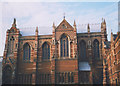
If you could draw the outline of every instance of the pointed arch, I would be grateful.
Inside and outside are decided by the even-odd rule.
[[[66,33],[62,33],[59,38],[60,39],[64,36],[68,37],[69,40],[71,40],[70,37],[71,36]]]
[[[42,46],[42,57],[43,61],[45,59],[50,59],[50,44],[48,42],[44,42]]]
[[[23,47],[23,60],[26,61],[30,61],[31,53],[31,49],[29,44],[27,43],[25,43]]]
[[[83,40],[81,40],[79,45],[80,49],[79,47],[80,51],[80,60],[86,60],[86,42]]]
[[[93,42],[93,50],[94,58],[99,58],[99,42],[96,38]]]
[[[61,36],[60,41],[60,48],[61,52],[60,50],[60,56],[63,57],[69,57],[69,38],[67,34],[63,33]]]

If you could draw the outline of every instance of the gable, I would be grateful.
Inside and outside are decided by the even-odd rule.
[[[65,29],[63,30],[68,29],[73,29],[73,28],[64,18],[63,21],[58,25],[56,29]]]
[[[10,32],[12,33],[16,33],[17,31],[16,27],[11,27]]]

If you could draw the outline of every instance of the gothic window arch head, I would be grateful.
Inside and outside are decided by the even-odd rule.
[[[81,40],[80,43],[79,48],[80,46],[79,50],[80,48],[80,59],[78,60],[86,60],[86,42],[83,40]]]
[[[26,61],[30,61],[30,60],[31,54],[30,56],[31,52],[31,49],[29,44],[27,43],[25,43],[23,47],[23,60]]]
[[[99,42],[96,38],[93,43],[93,50],[94,58],[99,58]]]
[[[69,55],[69,45],[68,36],[65,34],[63,34],[60,39],[60,48],[61,52],[60,53],[61,57],[68,57]]]
[[[48,42],[44,42],[44,44],[42,46],[42,58],[43,60],[48,59],[50,59],[50,44],[49,46]]]

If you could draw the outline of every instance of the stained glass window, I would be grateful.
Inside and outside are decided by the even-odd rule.
[[[93,43],[93,46],[94,50],[93,48],[94,52],[94,58],[99,58],[99,42],[96,38]]]
[[[8,54],[13,54],[14,44],[14,37],[12,36],[9,41],[8,46],[9,46],[8,50]]]
[[[25,61],[29,61],[30,59],[30,47],[28,43],[24,44],[23,50],[24,54],[23,56]]]
[[[64,34],[63,34],[60,40],[61,42],[61,46],[60,44],[61,48],[61,57],[68,57],[69,55],[69,50],[68,37]]]
[[[50,59],[50,47],[48,43],[46,42],[45,42],[42,47],[42,59]]]
[[[86,59],[86,43],[83,39],[80,43],[80,56],[82,60],[85,59]]]

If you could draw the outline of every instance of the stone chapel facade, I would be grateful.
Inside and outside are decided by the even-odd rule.
[[[5,47],[4,51],[3,60],[2,64],[3,64],[2,70],[3,72],[2,83],[5,84],[103,84],[103,78],[105,83],[106,78],[103,77],[104,73],[103,60],[104,56],[103,51],[106,48],[103,46],[107,40],[106,23],[104,19],[101,24],[101,32],[90,32],[90,27],[88,23],[87,32],[85,33],[77,33],[77,30],[75,20],[73,26],[72,26],[67,22],[65,18],[64,18],[61,23],[57,26],[53,23],[53,30],[51,35],[39,35],[38,32],[38,27],[36,27],[35,35],[31,36],[22,36],[22,35],[19,30],[16,26],[16,20],[15,18],[11,28],[7,30],[6,37]]]

